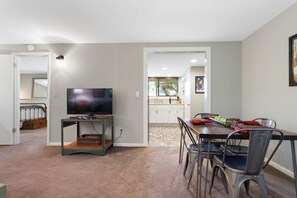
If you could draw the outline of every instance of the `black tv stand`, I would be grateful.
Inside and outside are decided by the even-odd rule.
[[[96,114],[88,114],[90,115],[82,116],[74,116],[69,118],[72,119],[82,119],[87,120],[94,119],[98,118],[94,115]]]

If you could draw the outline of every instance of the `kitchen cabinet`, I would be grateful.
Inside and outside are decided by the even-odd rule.
[[[178,123],[177,118],[178,117],[184,118],[184,109],[183,111],[184,106],[181,104],[150,104],[149,107],[149,123]]]

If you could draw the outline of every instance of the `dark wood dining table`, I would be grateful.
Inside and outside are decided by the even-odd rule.
[[[195,133],[199,139],[206,139],[210,140],[215,139],[226,139],[227,137],[234,129],[225,126],[221,124],[217,123],[214,122],[200,125],[193,125],[188,118],[184,118],[185,123],[187,124],[191,131]],[[284,130],[278,129],[283,132],[285,141],[290,141],[291,147],[291,152],[293,167],[294,178],[295,186],[295,194],[297,198],[297,168],[296,157],[295,146],[295,142],[297,139],[297,133],[289,132]],[[271,137],[273,141],[273,139],[275,140],[279,139],[279,136],[275,135]],[[244,138],[247,136],[245,135],[239,138]]]

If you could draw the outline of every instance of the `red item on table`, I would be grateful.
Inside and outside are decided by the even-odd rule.
[[[258,126],[262,125],[257,121],[252,120],[248,121],[243,121],[244,124],[249,125],[260,125]]]
[[[242,130],[242,129],[248,128],[248,126],[232,126],[232,125],[229,127],[235,130],[241,130],[243,131],[240,131],[240,133],[245,134],[249,134],[250,132],[250,130]]]
[[[190,122],[194,125],[199,125],[207,123],[212,123],[212,121],[207,119],[191,119]]]

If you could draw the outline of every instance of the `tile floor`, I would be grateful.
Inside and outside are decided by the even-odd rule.
[[[179,147],[180,141],[180,129],[178,125],[150,125],[149,128],[149,145],[152,146],[156,146],[175,147]]]

